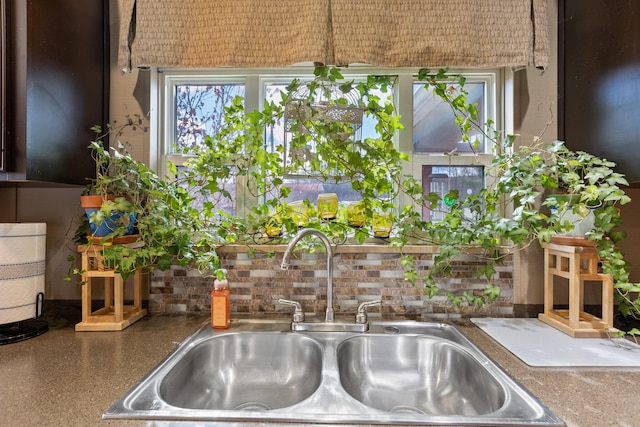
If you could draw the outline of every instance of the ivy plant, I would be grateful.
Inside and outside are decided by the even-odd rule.
[[[631,201],[623,189],[629,184],[623,175],[615,171],[615,163],[582,151],[571,151],[560,141],[545,142],[540,135],[529,144],[516,145],[517,138],[513,135],[504,135],[492,128],[493,123],[478,123],[477,106],[467,103],[463,76],[448,76],[445,69],[431,75],[426,69],[418,75],[451,109],[465,141],[475,148],[479,144],[469,136],[473,129],[493,144],[494,159],[486,168],[488,175],[494,178],[495,184],[484,189],[477,195],[461,199],[456,192],[442,196],[432,193],[425,196],[413,190],[415,184],[408,178],[407,190],[421,205],[436,206],[441,199],[455,200],[443,221],[424,224],[411,210],[405,211],[405,220],[430,241],[442,245],[436,269],[447,273],[449,262],[460,253],[473,247],[498,262],[506,255],[527,246],[533,241],[550,242],[553,236],[571,231],[575,225],[563,219],[563,214],[567,209],[582,217],[591,211],[594,216],[594,224],[586,233],[586,238],[593,243],[599,256],[603,273],[612,274],[619,309],[623,315],[637,317],[640,313],[639,285],[629,281],[629,266],[617,244],[627,236],[618,227],[622,224],[619,207]],[[558,192],[576,196],[571,206],[557,197]],[[437,292],[433,277],[426,276],[424,282],[433,295]],[[495,293],[489,286],[484,294],[489,301]],[[512,207],[512,213],[506,216],[502,209],[505,205]],[[489,276],[493,274],[491,264],[483,271]],[[452,79],[458,84],[454,89]],[[469,304],[478,300],[470,298]]]
[[[452,306],[479,309],[499,298],[501,289],[492,282],[498,265],[507,257],[536,241],[548,243],[555,234],[568,232],[575,226],[561,216],[568,208],[579,214],[594,211],[594,225],[587,235],[598,251],[604,272],[613,276],[620,309],[624,315],[640,314],[639,286],[629,281],[629,266],[617,245],[625,236],[618,228],[620,224],[619,206],[630,201],[623,189],[628,183],[611,162],[583,152],[569,150],[561,141],[545,142],[540,135],[529,144],[518,144],[518,137],[497,131],[492,122],[480,123],[477,105],[468,102],[464,76],[450,75],[445,68],[434,73],[424,69],[417,74],[424,87],[449,105],[455,122],[476,163],[482,165],[491,183],[474,195],[462,196],[456,189],[444,194],[425,192],[420,179],[403,173],[411,155],[398,150],[394,137],[405,129],[388,92],[393,88],[394,76],[370,76],[364,81],[346,81],[337,67],[316,67],[313,82],[294,80],[281,92],[281,102],[265,102],[259,111],[246,111],[242,97],[236,97],[224,108],[222,125],[216,134],[205,136],[204,143],[193,147],[182,169],[170,164],[171,177],[160,177],[124,153],[109,158],[109,152],[92,143],[98,161],[123,161],[128,168],[136,169],[135,175],[107,173],[117,185],[135,187],[147,202],[136,205],[142,217],[138,226],[144,249],[133,250],[119,245],[105,245],[105,258],[125,274],[140,266],[167,268],[174,262],[210,271],[220,268],[216,248],[227,243],[257,244],[287,242],[301,226],[317,228],[331,236],[337,244],[349,240],[362,243],[372,238],[372,220],[378,211],[395,213],[393,233],[384,242],[399,249],[409,244],[429,244],[439,248],[429,269],[418,269],[411,254],[401,256],[405,280],[422,287],[429,298],[445,295]],[[363,200],[358,208],[366,220],[355,227],[349,226],[347,207],[340,208],[335,219],[325,220],[312,201],[289,201],[291,191],[283,177],[301,174],[326,183],[348,182]],[[325,120],[314,106],[314,93],[327,83],[341,92],[328,103],[337,108],[344,107],[347,94],[357,93],[358,104],[375,125],[376,135],[356,139],[353,124],[337,120]],[[451,271],[454,260],[465,253],[485,260],[475,274],[487,282],[483,291],[458,293],[441,289]],[[234,200],[233,186],[245,185],[257,201],[242,217],[230,214],[224,208]],[[266,144],[266,130],[283,123],[286,117],[289,132],[287,146]],[[480,137],[494,150],[491,163],[481,164]],[[441,221],[425,221],[422,217],[423,208],[441,212]],[[563,192],[577,195],[578,201],[570,206],[553,194]],[[293,105],[306,113],[287,117],[287,108]],[[412,203],[397,207],[401,195]]]
[[[494,154],[492,162],[483,166],[494,184],[483,189],[476,195],[461,197],[455,189],[446,194],[426,193],[418,179],[402,172],[409,155],[397,149],[393,137],[404,128],[392,102],[380,99],[393,85],[393,76],[369,76],[365,82],[345,81],[337,68],[317,67],[314,76],[337,84],[345,94],[357,90],[366,115],[375,120],[377,136],[357,140],[345,140],[344,136],[352,131],[345,123],[319,120],[312,114],[296,118],[290,126],[289,154],[279,145],[272,152],[266,149],[264,130],[283,120],[285,107],[291,96],[307,84],[308,97],[295,100],[311,110],[318,79],[308,83],[295,80],[282,92],[282,103],[265,103],[261,111],[245,112],[241,98],[237,98],[225,111],[224,126],[216,135],[207,137],[205,143],[188,165],[193,172],[193,185],[200,179],[212,190],[224,192],[219,177],[243,178],[255,196],[266,201],[253,207],[245,221],[231,220],[232,229],[219,228],[219,232],[229,241],[250,243],[283,242],[302,226],[319,228],[341,243],[348,237],[362,243],[371,236],[371,219],[376,210],[397,210],[394,232],[387,243],[400,248],[410,243],[436,245],[439,249],[429,270],[417,270],[411,255],[403,256],[401,263],[405,270],[405,278],[414,285],[421,284],[430,298],[442,294],[442,282],[452,271],[452,261],[462,254],[470,254],[486,261],[476,274],[486,278],[487,285],[481,293],[445,293],[453,305],[479,308],[500,297],[500,288],[491,283],[496,268],[506,257],[536,241],[548,242],[554,234],[568,232],[574,225],[561,220],[562,209],[549,211],[550,206],[567,208],[552,197],[543,199],[549,192],[562,191],[578,194],[581,201],[571,209],[583,211],[597,204],[595,227],[588,234],[600,253],[605,271],[614,275],[623,312],[629,313],[639,308],[631,296],[638,289],[628,281],[628,266],[614,244],[625,236],[615,229],[620,224],[618,206],[630,201],[621,188],[627,184],[625,178],[614,171],[614,164],[586,153],[569,151],[560,141],[546,143],[540,136],[529,144],[517,145],[517,137],[494,130],[492,122],[480,123],[477,106],[468,102],[464,76],[451,75],[444,69],[432,73],[425,69],[419,72],[418,79],[452,109],[452,119],[460,127],[462,141],[468,144],[480,165],[478,134],[491,144]],[[304,221],[300,221],[300,213],[286,201],[290,191],[281,177],[301,172],[322,182],[345,180],[361,195],[367,220],[363,227],[354,229],[347,227],[343,209],[333,221],[324,222],[311,201],[304,201]],[[442,221],[424,221],[421,216],[422,208],[440,210],[445,206]],[[213,203],[205,207],[205,217],[220,218],[221,214]],[[410,197],[412,204],[396,206],[400,192]],[[276,236],[268,236],[266,228],[276,230]]]
[[[220,266],[219,259],[215,250],[224,241],[199,212],[196,197],[182,181],[182,177],[178,180],[159,176],[145,164],[134,159],[129,152],[127,143],[119,140],[126,129],[145,132],[142,116],[128,117],[122,124],[116,121],[109,123],[104,129],[98,125],[93,128],[96,136],[89,146],[97,166],[97,176],[89,182],[83,194],[94,194],[103,196],[103,203],[99,210],[91,215],[98,226],[110,216],[111,210],[116,209],[136,215],[136,244],[113,244],[127,234],[127,227],[122,225],[114,227],[108,235],[99,238],[92,235],[88,225],[88,219],[82,211],[79,220],[73,218],[72,223],[80,223],[68,241],[74,244],[73,251],[77,249],[88,250],[92,246],[100,247],[103,263],[126,278],[138,269],[158,268],[164,271],[174,265],[188,266],[209,272],[216,272]],[[74,276],[81,277],[83,272],[77,265],[75,255],[68,256],[69,271],[65,279],[69,282]],[[114,136],[117,141],[114,148],[105,147],[110,136]],[[115,196],[115,201],[110,200],[109,195]],[[172,165],[172,170],[177,173],[176,167]]]

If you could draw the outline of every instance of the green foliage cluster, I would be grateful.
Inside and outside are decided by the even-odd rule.
[[[174,180],[160,177],[145,164],[134,159],[129,153],[127,145],[118,140],[116,148],[105,148],[105,141],[110,136],[118,138],[128,129],[144,131],[142,116],[126,117],[125,123],[111,122],[104,131],[100,126],[93,127],[96,137],[89,146],[97,167],[96,179],[91,179],[85,190],[84,195],[93,194],[103,196],[102,207],[91,216],[98,226],[116,210],[135,215],[137,240],[144,245],[113,244],[113,240],[128,234],[126,227],[122,225],[113,228],[109,235],[99,238],[91,235],[86,216],[82,213],[82,218],[72,238],[74,245],[84,245],[85,251],[93,244],[101,247],[105,265],[115,270],[125,278],[140,268],[157,268],[165,271],[173,265],[197,267],[203,271],[218,271],[220,264],[215,248],[224,242],[205,217],[200,215],[193,196],[186,187]],[[69,256],[70,268],[65,280],[70,281],[73,276],[82,276],[82,270],[76,266],[75,256]]]
[[[482,292],[445,293],[452,305],[480,308],[500,297],[500,288],[492,284],[496,267],[504,258],[536,241],[549,242],[553,235],[569,231],[575,226],[561,218],[567,208],[577,213],[595,212],[594,226],[586,235],[596,245],[604,272],[613,275],[622,312],[626,315],[640,313],[640,301],[634,298],[640,287],[629,282],[629,266],[616,244],[626,236],[620,230],[619,206],[630,201],[622,188],[628,184],[623,176],[615,172],[613,163],[583,152],[570,151],[559,141],[548,143],[538,137],[530,144],[517,145],[517,137],[496,131],[492,122],[480,124],[477,106],[468,102],[464,77],[451,75],[445,69],[434,73],[421,69],[417,79],[451,107],[452,118],[461,129],[462,140],[470,145],[477,164],[483,164],[478,152],[481,138],[494,149],[491,163],[484,164],[488,185],[476,195],[462,197],[455,189],[447,194],[425,193],[421,181],[403,172],[411,156],[397,149],[393,137],[405,129],[391,100],[383,101],[380,96],[392,88],[394,76],[370,76],[363,82],[345,81],[338,68],[316,67],[316,80],[308,84],[295,79],[282,94],[282,102],[265,102],[259,111],[245,112],[243,98],[237,97],[224,110],[224,124],[216,135],[207,136],[203,144],[193,150],[183,168],[170,167],[173,178],[161,178],[120,150],[111,154],[98,142],[92,143],[100,173],[92,187],[95,191],[109,184],[132,191],[122,194],[139,214],[139,230],[144,249],[129,250],[118,245],[105,246],[105,257],[124,274],[139,266],[167,268],[174,262],[213,271],[220,267],[215,248],[230,243],[286,242],[301,226],[317,228],[341,242],[349,238],[361,243],[370,237],[371,220],[378,211],[394,212],[394,230],[387,243],[400,248],[408,244],[431,244],[440,248],[430,269],[418,270],[411,255],[402,256],[406,281],[423,286],[428,297],[444,294],[440,284],[452,271],[452,262],[464,253],[486,260],[476,273],[488,283]],[[352,229],[346,219],[346,209],[342,208],[335,220],[325,221],[310,200],[295,208],[287,200],[290,190],[282,178],[289,174],[311,176],[321,182],[350,182],[352,189],[361,195],[366,224]],[[356,90],[365,114],[375,121],[378,136],[353,140],[352,124],[322,119],[313,109],[315,85],[322,81],[334,83],[346,94]],[[235,197],[226,183],[234,180],[264,202],[251,207],[243,218],[225,213],[220,204]],[[287,147],[266,148],[264,131],[283,121],[289,104],[308,112],[288,119],[291,138]],[[443,211],[443,221],[423,221],[421,213],[424,208]],[[563,192],[577,195],[579,201],[570,206],[552,195]],[[306,85],[308,97],[292,99]],[[412,203],[397,207],[400,194]],[[339,97],[331,101],[340,107],[345,101]],[[111,169],[112,163],[124,165],[122,170]],[[135,119],[123,126],[137,126]],[[100,169],[103,162],[110,169]]]
[[[429,274],[424,276],[423,280],[428,293],[433,296],[440,292],[437,282],[438,277],[450,273],[452,260],[461,254],[470,252],[493,261],[478,271],[489,279],[495,274],[494,265],[498,264],[508,255],[529,245],[532,241],[549,242],[552,236],[570,231],[575,225],[561,219],[567,209],[585,213],[595,206],[595,227],[586,236],[594,241],[603,260],[605,270],[613,274],[619,287],[628,282],[628,266],[621,263],[622,256],[614,244],[625,236],[614,229],[620,224],[618,205],[629,201],[621,187],[628,185],[624,177],[613,170],[615,164],[583,152],[569,151],[560,140],[548,143],[538,137],[531,144],[516,146],[517,136],[503,134],[493,129],[493,123],[479,123],[477,106],[467,103],[464,76],[449,76],[444,69],[432,75],[426,70],[422,70],[418,78],[449,106],[462,133],[462,139],[475,150],[479,145],[479,140],[470,136],[473,130],[491,143],[494,153],[492,163],[484,165],[489,184],[476,195],[461,198],[455,190],[443,196],[434,193],[424,194],[417,180],[408,176],[403,183],[404,191],[412,196],[418,205],[434,209],[443,202],[449,202],[450,209],[441,222],[423,222],[417,210],[406,206],[400,223],[399,244],[404,244],[411,238],[438,245],[441,249]],[[468,304],[480,306],[493,300],[500,293],[494,286],[488,285],[483,295],[463,295]],[[578,195],[578,203],[568,206],[547,195],[558,191]],[[407,267],[408,280],[415,281],[414,267],[409,257],[404,262]],[[545,213],[544,206],[560,208]],[[453,302],[460,301],[457,295],[448,295]],[[622,304],[631,302],[627,294]],[[476,163],[483,164],[479,157]]]
[[[301,224],[298,212],[286,202],[291,190],[283,181],[283,176],[304,174],[322,182],[350,182],[353,189],[361,194],[366,216],[370,221],[375,210],[388,211],[395,209],[394,199],[398,194],[402,171],[402,162],[409,159],[407,154],[397,150],[393,138],[396,131],[404,129],[391,102],[381,105],[380,98],[374,93],[373,88],[386,92],[392,83],[390,76],[370,76],[366,82],[341,84],[340,89],[346,93],[355,89],[363,101],[365,114],[375,118],[378,137],[354,141],[344,137],[353,131],[350,124],[338,121],[322,121],[312,114],[294,118],[291,127],[291,138],[285,153],[285,147],[280,145],[271,152],[265,143],[265,129],[275,126],[284,116],[289,97],[301,88],[302,82],[294,79],[282,94],[282,102],[265,102],[261,110],[245,112],[243,98],[237,96],[225,110],[224,127],[215,135],[206,137],[203,146],[189,153],[194,156],[185,165],[189,172],[187,183],[188,188],[200,188],[209,193],[220,193],[230,199],[231,195],[222,184],[223,180],[232,178],[244,182],[252,195],[265,202],[251,207],[245,222],[237,218],[233,221],[235,226],[240,222],[245,236],[223,233],[227,242],[252,241],[261,242],[267,224],[276,225],[284,235],[295,234]],[[343,221],[324,222],[313,201],[304,201],[304,226],[318,228],[344,240],[349,233],[344,206],[338,215]],[[336,68],[318,67],[315,71],[317,77],[334,82],[342,77]],[[208,218],[221,214],[215,204],[206,202],[201,212]],[[309,86],[309,97],[295,101],[312,105],[316,79]],[[354,231],[354,237],[361,242],[369,236],[364,226]],[[331,102],[342,102],[338,99]]]
[[[491,183],[478,194],[461,199],[456,191],[446,195],[442,199],[456,201],[441,222],[422,222],[415,212],[407,210],[405,230],[401,235],[408,235],[413,230],[420,230],[421,237],[440,246],[441,250],[433,271],[447,273],[452,259],[473,247],[481,256],[490,257],[497,263],[506,255],[527,246],[533,241],[550,242],[554,235],[562,235],[572,230],[576,225],[564,219],[564,213],[570,211],[582,218],[593,212],[594,226],[585,233],[597,250],[603,272],[612,275],[620,311],[626,316],[638,316],[640,312],[639,285],[629,282],[629,266],[617,244],[627,236],[617,228],[621,225],[619,206],[631,201],[623,189],[629,184],[623,175],[615,171],[615,163],[581,151],[571,151],[560,141],[544,142],[540,135],[530,144],[516,145],[516,136],[503,134],[493,129],[493,123],[478,123],[477,106],[467,103],[463,77],[447,76],[445,69],[431,75],[424,69],[418,77],[449,105],[463,134],[463,139],[473,147],[478,147],[478,142],[469,136],[473,129],[492,143],[494,154],[493,161],[484,167]],[[422,195],[413,189],[417,186],[408,177],[405,186],[421,206],[436,206],[442,197],[435,194]],[[432,296],[439,292],[433,275],[424,278],[426,288]],[[496,296],[495,289],[488,285],[482,298],[489,301]],[[494,273],[491,263],[482,271],[489,279]],[[557,194],[575,195],[571,205]],[[483,304],[482,300],[472,296],[468,300],[468,304]],[[458,84],[455,88],[451,85],[452,79]],[[507,216],[507,207],[512,210]]]

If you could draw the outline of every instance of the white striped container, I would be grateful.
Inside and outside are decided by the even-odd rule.
[[[46,223],[0,223],[0,325],[17,322],[37,317],[38,303],[42,304],[42,298],[38,297],[40,293],[44,294],[45,286],[46,240]]]

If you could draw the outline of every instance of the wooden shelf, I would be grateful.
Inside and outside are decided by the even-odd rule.
[[[85,283],[82,289],[82,321],[74,326],[76,331],[121,331],[143,317],[147,315],[147,310],[142,308],[143,271],[139,268],[133,275],[133,284],[134,298],[133,305],[124,305],[124,281],[121,275],[112,270],[105,268],[101,255],[101,246],[94,245],[89,247],[79,246],[78,250],[82,255],[83,280]],[[92,286],[96,284],[95,278],[104,285],[104,306],[98,310],[92,311]]]
[[[598,255],[593,245],[563,245],[551,243],[543,244],[545,260],[544,297],[544,313],[539,314],[539,319],[548,324],[573,337],[580,338],[607,337],[609,333],[618,331],[613,326],[613,280],[610,274],[599,273],[598,268]],[[602,319],[584,311],[584,290],[585,282],[601,282],[602,290]],[[560,277],[568,280],[569,298],[569,310],[554,310],[554,277]]]

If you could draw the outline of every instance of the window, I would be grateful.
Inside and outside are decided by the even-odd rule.
[[[320,193],[335,193],[340,201],[358,200],[359,194],[351,189],[351,183],[341,180],[330,165],[324,165],[333,179],[329,182],[317,179],[305,171],[305,164],[314,157],[315,147],[309,146],[305,149],[292,150],[289,144],[291,140],[291,133],[287,131],[283,118],[277,125],[267,129],[267,143],[271,152],[275,152],[279,147],[283,148],[283,154],[282,161],[284,166],[291,170],[283,177],[285,185],[292,190],[286,200],[291,203],[306,200],[315,203]],[[287,84],[281,83],[265,83],[265,98],[267,102],[282,102],[281,94],[286,88]],[[292,157],[297,157],[302,164],[292,170]]]
[[[429,91],[416,78],[417,70],[398,69],[384,70],[363,66],[355,66],[341,70],[346,79],[362,79],[369,75],[389,74],[395,76],[395,83],[391,91],[384,95],[392,99],[406,129],[396,137],[399,149],[411,155],[411,162],[406,167],[406,173],[420,178],[425,192],[435,191],[444,196],[449,190],[458,190],[459,197],[476,193],[486,184],[483,165],[490,162],[491,146],[478,134],[479,145],[475,149],[477,156],[472,155],[474,150],[462,141],[460,132],[454,121],[451,109]],[[180,167],[190,150],[196,149],[206,135],[215,133],[219,127],[223,109],[236,96],[244,96],[246,112],[257,109],[265,102],[279,101],[281,91],[295,78],[302,80],[313,80],[313,68],[297,66],[284,69],[218,69],[203,71],[164,69],[159,72],[161,140],[165,163],[168,159]],[[498,129],[502,127],[502,114],[498,114],[503,92],[500,84],[504,81],[501,70],[465,72],[468,100],[477,103],[481,122],[492,119]],[[308,200],[314,204],[319,193],[337,193],[341,202],[358,200],[359,195],[351,189],[351,183],[342,181],[337,177],[329,183],[320,181],[298,169],[282,177],[291,190],[287,201]],[[229,181],[226,188],[236,199],[223,208],[230,213],[245,215],[249,207],[262,202],[246,190],[245,182],[239,177],[237,181]],[[284,146],[282,162],[287,162],[287,132],[282,121],[265,131],[266,148],[272,151]],[[423,209],[423,220],[438,220],[448,207],[444,204],[436,210]],[[362,128],[362,139],[375,134],[374,124],[365,118]],[[398,200],[398,204],[405,205],[410,200]]]

